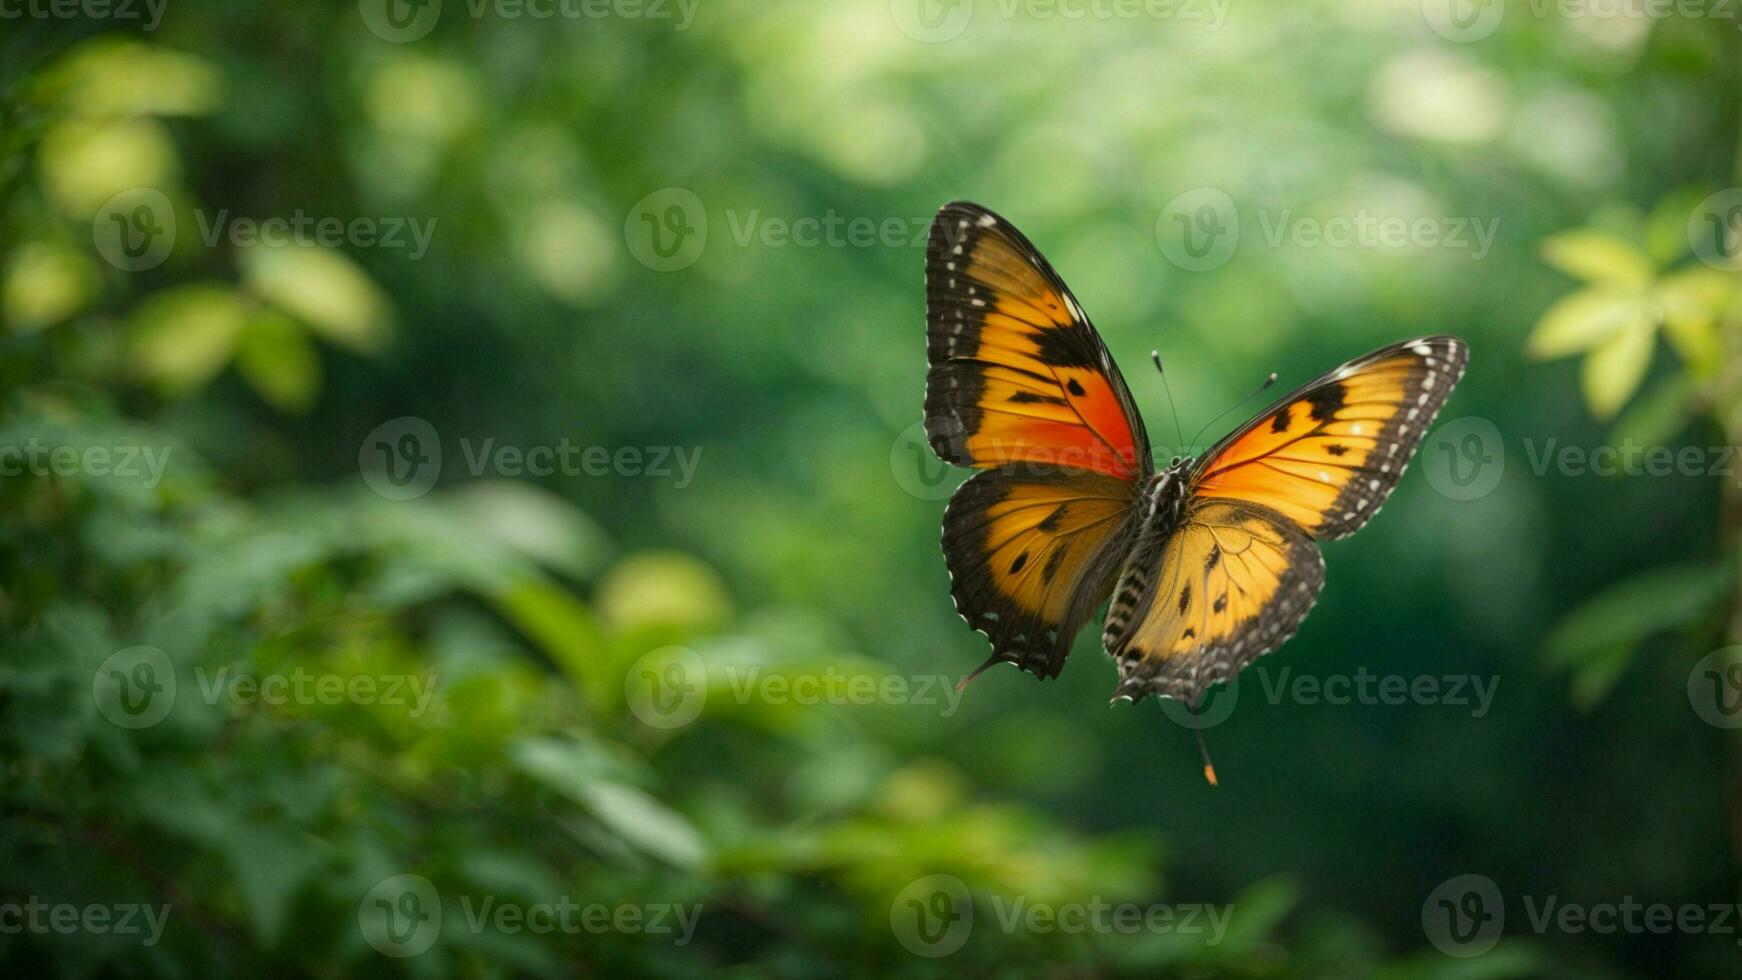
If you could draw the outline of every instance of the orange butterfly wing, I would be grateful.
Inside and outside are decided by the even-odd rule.
[[[925,257],[929,365],[925,406],[928,439],[940,458],[956,465],[985,468],[1018,463],[1085,470],[1132,481],[1150,465],[1147,437],[1126,385],[1098,334],[1049,263],[1021,233],[990,210],[957,201],[942,207],[932,226]]]
[[[944,518],[943,545],[958,613],[993,644],[990,665],[1007,660],[1042,677],[1057,676],[1077,631],[1106,597],[1128,548],[1138,478],[1150,471],[1150,446],[1129,392],[1104,344],[1063,282],[1034,246],[1008,222],[978,205],[956,202],[942,208],[933,223],[925,256],[929,365],[925,406],[928,441],[945,462],[983,469],[956,491]]]
[[[1323,581],[1322,557],[1314,541],[1351,535],[1376,513],[1398,482],[1427,429],[1465,370],[1468,348],[1457,338],[1438,336],[1403,342],[1355,359],[1282,398],[1218,444],[1181,479],[1177,526],[1150,530],[1141,537],[1117,587],[1102,637],[1122,676],[1115,695],[1136,698],[1155,692],[1194,703],[1207,686],[1230,678],[1251,661],[1287,641],[1310,610]]]
[[[1436,335],[1385,347],[1341,366],[1279,400],[1207,453],[1194,478],[1197,495],[1249,501],[1275,509],[1321,540],[1347,536],[1367,522],[1393,490],[1427,429],[1465,370],[1468,358],[1467,346],[1456,338]]]

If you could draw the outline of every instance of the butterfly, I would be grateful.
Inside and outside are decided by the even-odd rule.
[[[924,410],[928,443],[943,462],[980,470],[956,490],[943,517],[942,543],[957,613],[991,642],[991,657],[962,683],[1003,661],[1043,678],[1058,676],[1078,630],[1110,596],[1101,638],[1118,671],[1115,699],[1163,695],[1195,707],[1204,692],[1290,639],[1312,607],[1325,579],[1319,542],[1351,535],[1384,503],[1467,365],[1468,346],[1453,336],[1429,336],[1387,346],[1350,361],[1286,394],[1196,458],[1178,458],[1158,470],[1140,415],[1118,367],[1082,308],[1044,257],[1014,226],[983,206],[956,201],[943,207],[932,223],[926,250],[927,376]]]

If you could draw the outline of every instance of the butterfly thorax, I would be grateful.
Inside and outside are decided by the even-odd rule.
[[[1103,640],[1109,653],[1119,657],[1123,649],[1126,629],[1152,584],[1150,578],[1159,567],[1161,554],[1167,541],[1179,527],[1189,495],[1188,476],[1194,461],[1188,457],[1175,459],[1169,467],[1149,477],[1142,488],[1136,511],[1138,518],[1136,538],[1124,562],[1106,619]]]

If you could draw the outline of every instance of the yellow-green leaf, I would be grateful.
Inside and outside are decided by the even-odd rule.
[[[1665,278],[1659,283],[1656,294],[1661,310],[1666,337],[1695,377],[1709,377],[1716,372],[1722,359],[1722,344],[1717,327],[1719,320],[1737,299],[1737,278],[1732,274],[1704,267],[1687,270]]]
[[[271,310],[263,310],[248,322],[241,335],[236,353],[236,365],[239,372],[265,400],[286,413],[301,414],[312,405],[320,387],[321,374],[318,354],[301,326],[284,314]]]
[[[1651,323],[1650,308],[1641,295],[1633,291],[1602,288],[1589,288],[1567,295],[1550,307],[1537,323],[1526,345],[1527,355],[1537,359],[1550,359],[1578,353],[1591,349],[1629,328]]]
[[[0,307],[7,323],[13,330],[34,330],[61,321],[83,309],[99,288],[100,282],[92,263],[86,255],[63,244],[44,242],[28,242],[18,248],[9,262],[3,286],[0,290]]]
[[[1650,281],[1654,272],[1653,262],[1641,249],[1619,237],[1605,232],[1587,228],[1568,231],[1551,236],[1543,242],[1542,251],[1545,260],[1569,275],[1588,282],[1627,285],[1640,285]]]
[[[1612,417],[1637,389],[1649,368],[1655,331],[1648,324],[1631,327],[1617,334],[1589,353],[1582,364],[1581,379],[1586,401],[1593,414],[1602,420]]]
[[[136,372],[156,385],[161,392],[172,397],[184,396],[200,389],[228,363],[249,314],[248,307],[231,287],[215,283],[184,286],[158,293],[140,305],[132,315],[130,350]]]
[[[366,354],[379,350],[390,338],[392,318],[388,297],[354,262],[336,250],[301,244],[260,245],[245,249],[241,259],[247,283],[268,302],[304,322],[327,340]]]

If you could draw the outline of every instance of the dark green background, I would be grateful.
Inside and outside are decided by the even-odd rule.
[[[1736,935],[1534,932],[1526,902],[1701,904],[1737,901],[1737,746],[1690,705],[1689,671],[1726,639],[1722,476],[1601,476],[1530,465],[1548,443],[1724,446],[1736,317],[1718,302],[1704,362],[1669,336],[1619,416],[1582,396],[1578,361],[1525,356],[1537,320],[1579,284],[1547,242],[1583,226],[1648,255],[1658,271],[1735,279],[1689,255],[1684,229],[1703,197],[1736,183],[1739,49],[1736,16],[1594,17],[1512,3],[1492,35],[1459,43],[1430,28],[1438,4],[1236,0],[1157,16],[1073,18],[979,0],[960,35],[932,44],[903,32],[911,3],[700,2],[693,19],[479,17],[450,0],[429,34],[399,44],[372,33],[358,4],[169,1],[161,25],[30,16],[0,22],[0,433],[6,445],[173,446],[162,484],[84,474],[0,478],[0,899],[173,905],[161,944],[109,935],[0,934],[0,960],[63,974],[592,975],[1736,976]],[[1440,419],[1492,422],[1505,468],[1494,491],[1471,501],[1440,493],[1449,448],[1432,440],[1371,529],[1326,548],[1327,590],[1267,672],[1497,678],[1494,707],[1271,702],[1249,672],[1232,717],[1208,731],[1223,786],[1204,786],[1190,735],[1154,704],[1106,706],[1115,672],[1088,634],[1055,684],[998,668],[974,683],[955,715],[926,704],[789,706],[711,694],[700,721],[672,733],[645,726],[623,702],[638,657],[676,643],[718,669],[957,678],[982,660],[985,643],[954,616],[937,539],[942,494],[915,494],[925,366],[921,248],[914,243],[768,244],[742,229],[827,216],[901,222],[916,241],[939,204],[960,197],[1000,210],[1049,254],[1122,362],[1162,458],[1178,441],[1147,352],[1161,350],[1188,435],[1274,369],[1286,388],[1379,344],[1442,331],[1468,340],[1472,366]],[[635,934],[540,936],[454,929],[460,895],[532,902],[701,903],[695,940]],[[434,674],[441,710],[415,718],[386,705],[203,704],[194,675],[228,666],[238,673]],[[1235,903],[1229,937],[1003,932],[992,897],[1038,902]],[[701,453],[693,481],[626,474],[474,479],[460,445],[671,447]],[[230,217],[408,218],[435,226],[427,254],[348,241],[288,258],[194,234],[221,211]],[[1492,249],[1270,244],[1267,226],[1359,214],[1499,223]],[[439,887],[450,924],[427,953],[390,960],[364,942],[357,909],[372,885],[404,873]],[[165,651],[182,687],[168,719],[141,731],[111,725],[91,695],[105,658],[139,643]],[[900,889],[930,873],[965,881],[979,911],[967,946],[937,960],[911,955],[890,920]],[[1423,933],[1423,903],[1442,881],[1486,874],[1505,896],[1506,938],[1482,956],[1447,957]],[[435,491],[407,502],[372,493],[357,462],[373,429],[408,415],[433,425],[446,457]],[[111,195],[143,186],[174,202],[179,235],[162,265],[130,272],[105,262],[92,230]],[[1193,272],[1164,254],[1170,200],[1202,186],[1227,192],[1242,236],[1225,264]],[[640,262],[648,195],[692,191],[708,228],[699,257],[670,272]]]

